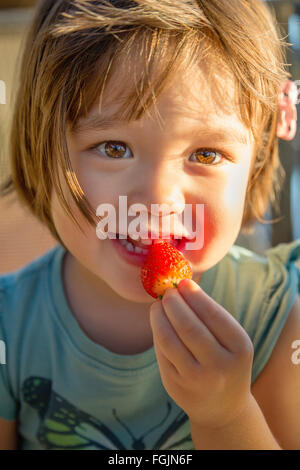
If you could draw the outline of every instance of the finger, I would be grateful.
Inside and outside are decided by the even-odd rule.
[[[178,286],[178,290],[186,302],[203,322],[221,345],[229,351],[234,353],[243,351],[245,347],[245,343],[252,342],[244,329],[238,322],[229,312],[215,301],[201,289],[201,287],[192,280],[187,280],[187,279],[180,282]]]
[[[179,371],[170,360],[166,357],[161,348],[159,344],[155,339],[154,341],[154,347],[157,360],[160,371],[161,379],[162,377],[163,382],[166,382],[167,378],[166,380],[167,375],[170,375],[172,379],[176,381],[180,376],[180,372]]]
[[[171,325],[166,315],[161,301],[151,304],[150,311],[150,322],[153,333],[154,340],[158,345],[165,357],[182,376],[188,367],[195,367],[197,362],[195,358],[182,342]]]
[[[189,306],[177,290],[178,289],[168,288],[165,293],[162,300],[162,304],[168,318],[178,336],[200,364],[204,365],[205,364],[214,363],[224,357],[226,351],[195,312]]]

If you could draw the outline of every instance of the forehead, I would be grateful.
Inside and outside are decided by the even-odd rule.
[[[162,129],[167,130],[169,124],[177,122],[179,127],[185,125],[194,124],[202,128],[235,129],[246,136],[244,140],[249,138],[251,133],[244,125],[239,116],[239,104],[234,80],[230,73],[223,68],[202,61],[187,68],[180,68],[169,80],[154,102],[147,109],[147,118],[157,120]],[[127,105],[137,89],[138,80],[143,72],[144,63],[140,61],[134,61],[130,58],[126,61],[122,61],[115,68],[102,93],[94,102],[87,116],[79,121],[74,129],[78,132],[102,126],[110,127],[115,122],[121,123],[126,121],[125,117]],[[151,87],[140,97],[140,102],[146,102],[152,92]],[[160,78],[159,71],[153,75],[153,83]],[[139,121],[135,121],[136,125],[142,126],[145,118],[143,116]]]

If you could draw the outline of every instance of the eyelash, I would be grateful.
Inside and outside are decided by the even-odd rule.
[[[224,160],[227,160],[232,161],[232,159],[227,153],[217,149],[213,148],[209,148],[205,147],[206,148],[200,148],[195,151],[192,155],[193,155],[199,151],[203,152],[203,153],[207,152],[208,153],[215,153],[221,155],[221,160],[217,163],[208,164],[199,162],[198,160],[198,165],[199,164],[203,166],[218,166],[224,164]],[[98,148],[102,145],[110,143],[126,145],[125,146],[129,149],[128,145],[123,142],[117,141],[104,141],[89,148],[90,151],[97,151],[98,154],[102,154],[105,158],[113,160],[121,160],[125,158],[121,157],[117,158],[110,157],[105,155],[104,152],[99,152]],[[196,160],[195,163],[197,163],[197,162]]]

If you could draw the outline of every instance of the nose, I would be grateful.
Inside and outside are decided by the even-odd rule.
[[[170,168],[170,163],[167,162],[162,164],[163,163],[152,164],[150,169],[144,167],[143,172],[139,178],[132,184],[131,189],[128,195],[128,204],[141,204],[142,206],[141,212],[143,210],[150,214],[165,216],[175,214],[179,215],[184,211],[185,205],[185,200],[183,188],[179,181],[178,172],[181,171],[177,168]]]

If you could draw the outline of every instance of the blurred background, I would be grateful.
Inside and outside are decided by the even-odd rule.
[[[0,183],[9,171],[8,154],[8,140],[11,118],[13,98],[17,88],[18,73],[22,49],[21,48],[37,2],[33,0],[0,0]],[[239,236],[236,243],[261,255],[267,249],[280,243],[289,242],[300,238],[300,133],[298,128],[296,138],[290,142],[280,140],[280,157],[286,173],[285,185],[281,195],[281,220],[276,223],[264,225],[258,223],[255,227],[253,233]],[[36,220],[29,213],[18,201],[11,197],[0,198],[0,274],[11,271],[23,266],[36,257],[41,255],[57,244],[46,229]],[[275,9],[277,20],[286,36],[288,41],[292,43],[287,60],[291,65],[290,70],[293,80],[300,80],[300,0],[279,0],[267,2]],[[269,207],[266,214],[266,218],[270,219],[275,216]],[[300,118],[298,113],[298,127]]]

